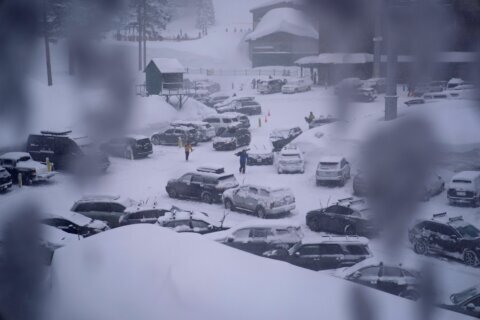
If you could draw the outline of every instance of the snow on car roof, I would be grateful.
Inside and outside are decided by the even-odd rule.
[[[342,156],[324,156],[320,158],[319,162],[322,163],[336,163],[340,162],[343,158]]]
[[[452,181],[455,180],[471,180],[476,178],[480,176],[480,171],[463,171],[456,174],[452,177]]]
[[[246,185],[242,185],[242,187],[249,187],[266,190],[266,191],[271,192],[286,191],[291,192],[291,190],[289,188],[285,187],[274,187],[266,186],[251,184],[244,184]]]
[[[120,195],[85,195],[80,199],[76,202],[113,202],[121,204],[125,206],[126,207],[130,207],[136,204],[137,202],[129,198],[118,196]]]
[[[240,113],[234,112],[228,112],[221,114],[227,117],[225,118],[235,118],[246,117],[246,115]]]
[[[75,212],[67,211],[66,212],[60,211],[52,211],[44,214],[45,217],[50,218],[63,218],[68,220],[80,226],[86,226],[90,224],[93,220],[93,219],[87,217],[81,214]]]
[[[259,154],[272,153],[273,151],[273,146],[271,142],[267,140],[265,142],[261,142],[259,141],[251,143],[250,143],[249,147],[248,154]]]
[[[411,261],[409,265],[404,265],[404,261],[382,261],[376,257],[372,257],[363,260],[350,267],[338,269],[333,275],[343,278],[365,267],[374,266],[378,266],[382,263],[384,266],[397,267],[409,271],[416,273],[419,273],[416,269],[417,266],[411,265]]]
[[[282,3],[300,3],[300,0],[272,0],[264,2],[261,4],[251,8],[250,11],[251,12],[256,10],[261,9],[274,5]]]
[[[195,125],[199,125],[203,126],[209,124],[203,121],[197,120],[176,120],[172,122],[171,121],[171,125],[187,125],[191,124]]]
[[[165,222],[179,220],[186,220],[191,219],[198,220],[202,220],[211,224],[218,224],[218,222],[211,221],[211,220],[207,214],[202,212],[196,211],[189,211],[181,209],[176,207],[171,207],[173,208],[169,210],[171,211],[166,212],[164,216],[158,218],[157,221],[160,222]]]
[[[29,158],[30,156],[30,154],[26,152],[8,152],[0,156],[0,158],[5,159],[16,160],[20,158],[28,156]]]
[[[152,61],[162,73],[185,73],[185,68],[177,59],[173,58],[154,58],[150,60]]]
[[[127,137],[125,138],[130,138],[135,140],[139,140],[150,139],[146,136],[137,134],[129,134],[125,136]]]
[[[246,36],[246,41],[258,39],[274,33],[283,32],[299,36],[318,39],[319,35],[315,28],[309,23],[309,18],[301,11],[290,8],[277,8],[269,11],[265,14],[257,25],[253,32],[252,32]]]
[[[301,154],[301,151],[296,147],[294,148],[283,148],[280,152],[281,155],[297,155]]]
[[[308,236],[302,239],[301,242],[303,244],[311,244],[326,243],[330,242],[341,243],[359,243],[365,245],[369,243],[368,239],[364,237],[352,236],[338,236],[327,235],[323,236]]]
[[[248,228],[289,228],[287,227],[299,228],[301,227],[300,223],[291,220],[283,219],[268,221],[270,220],[257,219],[259,220],[254,220],[246,221],[239,223],[229,229],[229,233],[231,233],[241,229]]]

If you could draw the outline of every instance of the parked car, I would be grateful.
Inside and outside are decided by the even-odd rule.
[[[280,79],[271,79],[267,80],[264,80],[257,84],[257,91],[261,94],[267,94],[281,92],[282,88],[285,84],[284,80]]]
[[[152,205],[136,205],[132,207],[126,208],[123,213],[119,218],[119,225],[122,226],[134,224],[153,224],[157,223],[158,218],[164,216],[168,212],[174,209],[176,207],[173,207],[170,209],[161,208],[154,204]]]
[[[9,152],[0,156],[0,166],[6,169],[11,176],[12,181],[15,183],[19,183],[19,176],[21,174],[22,184],[30,185],[36,182],[43,182],[48,181],[55,176],[56,172],[50,171],[46,165],[32,159],[29,153],[23,152]]]
[[[429,92],[440,92],[446,90],[447,86],[447,81],[432,81],[428,84],[429,90]]]
[[[253,100],[248,100],[250,101],[235,101],[228,105],[217,108],[217,112],[220,113],[231,112],[235,112],[250,116],[255,115],[260,115],[262,114],[262,110],[261,106],[257,101]]]
[[[415,252],[422,255],[432,253],[462,260],[467,266],[478,266],[480,261],[480,230],[474,226],[464,221],[461,216],[451,218],[447,217],[447,213],[434,214],[432,220],[419,220],[408,232],[409,239]]]
[[[222,89],[221,88],[220,84],[211,80],[207,79],[203,79],[201,80],[197,80],[193,81],[194,88],[197,90],[205,90],[209,93],[211,94],[217,92],[218,92]]]
[[[80,235],[68,233],[59,229],[58,228],[43,224],[41,224],[40,231],[41,236],[40,241],[40,245],[42,249],[46,249],[47,252],[49,252],[47,259],[48,259],[47,263],[50,264],[53,257],[53,252],[57,249],[68,245],[73,244],[84,238]]]
[[[248,129],[236,128],[223,128],[218,131],[217,137],[213,138],[213,148],[218,151],[233,150],[237,149],[238,147],[247,146],[250,144],[251,138],[251,134]]]
[[[240,223],[226,232],[222,232],[212,235],[214,240],[231,247],[257,255],[261,255],[267,251],[281,248],[288,249],[303,239],[303,234],[299,225],[290,221],[280,220],[262,220],[258,221],[251,221]]]
[[[351,91],[347,96],[351,101],[356,102],[373,102],[377,97],[375,89],[371,88],[362,88],[364,87]]]
[[[425,182],[423,187],[419,188],[420,192],[419,196],[419,200],[426,201],[435,196],[443,192],[445,188],[445,183],[442,177],[434,172],[430,172],[426,177],[424,182]],[[370,196],[371,194],[369,188],[369,184],[365,172],[358,172],[353,178],[353,194],[356,196]]]
[[[236,210],[250,212],[261,218],[276,216],[288,213],[294,209],[295,209],[295,198],[291,190],[287,188],[274,188],[252,185],[243,185],[239,187],[226,190],[223,194],[222,198],[226,209],[236,211]]]
[[[315,128],[318,127],[338,121],[338,119],[329,115],[330,116],[316,118],[309,123],[309,129]]]
[[[469,204],[473,206],[480,206],[480,171],[463,171],[454,175],[451,180],[448,187],[447,193],[447,197],[450,204]]]
[[[4,168],[0,166],[0,192],[4,192],[10,188],[12,187],[12,178],[9,172]]]
[[[446,87],[446,89],[449,90],[453,89],[465,84],[465,81],[459,78],[452,78],[447,82]]]
[[[178,120],[171,123],[171,127],[188,127],[193,128],[196,130],[197,134],[197,140],[200,141],[204,142],[209,141],[216,135],[216,131],[214,127],[209,124],[209,123],[201,121]]]
[[[480,318],[480,285],[476,285],[465,290],[451,295],[450,298],[451,304],[444,304],[440,305],[440,307],[460,313],[477,318]]]
[[[107,170],[110,164],[107,154],[99,149],[97,144],[93,143],[87,136],[74,134],[71,130],[60,131],[46,130],[39,133],[41,134],[32,134],[28,137],[26,150],[31,156],[33,160],[45,163],[48,158],[53,165],[55,170],[65,170],[83,173],[90,173],[103,172]]]
[[[411,300],[419,300],[421,293],[421,276],[419,272],[415,270],[407,268],[401,265],[387,265],[374,258],[370,258],[362,261],[350,267],[337,270],[334,275],[338,277],[382,291],[402,297]]]
[[[242,125],[239,120],[237,115],[233,115],[229,113],[224,113],[226,114],[220,114],[204,118],[203,121],[208,123],[215,128],[217,134],[220,129],[231,128],[240,128]]]
[[[288,173],[305,173],[305,158],[303,153],[297,146],[293,145],[287,145],[279,152],[276,163],[277,174]]]
[[[217,110],[220,108],[228,106],[232,104],[232,103],[239,102],[254,101],[256,97],[252,96],[239,96],[235,94],[221,102],[214,105],[213,107]]]
[[[421,97],[428,93],[442,92],[446,89],[447,83],[446,81],[432,81],[430,82],[424,83],[420,83],[414,86],[413,92],[413,96],[416,97]]]
[[[317,186],[327,182],[334,182],[338,183],[343,186],[350,177],[350,171],[351,171],[349,162],[345,158],[341,156],[327,156],[321,158],[317,167],[316,174],[316,182]]]
[[[273,259],[284,261],[300,267],[316,271],[334,269],[351,266],[367,258],[371,257],[367,239],[358,237],[323,236],[312,238],[304,238],[298,243],[289,249],[275,249],[264,253],[263,256]]]
[[[262,141],[258,139],[253,138],[252,142],[250,143],[248,151],[247,165],[251,166],[258,165],[273,165],[274,161],[273,146],[270,141]]]
[[[61,213],[49,213],[44,215],[41,219],[41,223],[49,226],[54,227],[67,233],[81,236],[85,238],[99,233],[105,231],[110,230],[108,226],[105,222],[97,220],[92,219],[81,214],[73,212],[63,212]]]
[[[188,211],[178,210],[168,211],[164,216],[158,218],[157,223],[159,226],[168,228],[172,229],[177,232],[181,233],[185,232],[189,232],[201,234],[206,234],[221,231],[228,230],[228,228],[224,227],[219,223],[213,222],[205,213]]]
[[[336,204],[326,207],[308,212],[306,216],[306,224],[312,231],[321,232],[319,231],[348,235],[357,235],[369,237],[375,236],[378,232],[378,230],[371,218],[371,213],[364,200],[360,199],[346,198],[339,200]]]
[[[249,119],[246,115],[236,112],[227,112],[229,113],[224,113],[223,115],[231,117],[233,121],[238,121],[239,123],[239,128],[243,128],[246,129],[250,128],[251,125]]]
[[[372,78],[365,81],[364,80],[363,86],[366,88],[370,88],[374,89],[376,93],[381,94],[381,93],[385,93],[386,89],[386,78]]]
[[[334,88],[334,92],[336,95],[340,95],[352,92],[360,88],[364,83],[363,81],[358,78],[352,78],[354,77],[350,78],[346,78],[341,80]]]
[[[101,149],[111,156],[122,157],[133,160],[136,159],[148,157],[149,155],[153,153],[152,145],[148,137],[134,135],[130,135],[122,138],[114,138],[105,143],[101,145]]]
[[[208,106],[212,108],[216,105],[219,104],[223,103],[225,100],[229,99],[232,95],[232,93],[221,92],[218,92],[211,94],[206,100],[204,103]]]
[[[308,91],[311,90],[313,83],[310,79],[306,78],[302,78],[300,79],[290,80],[284,85],[283,85],[281,90],[283,94],[289,94]]]
[[[219,202],[221,201],[223,192],[228,189],[238,187],[239,184],[234,175],[225,173],[224,168],[216,167],[200,167],[194,172],[190,172],[183,175],[180,178],[169,180],[166,186],[166,191],[171,198],[189,198],[201,200],[206,203]]]
[[[302,130],[298,127],[292,127],[294,128],[286,129],[280,129],[274,130],[270,133],[269,138],[274,148],[274,151],[279,151],[288,144],[300,135],[302,134]]]
[[[172,127],[161,133],[156,133],[152,135],[151,140],[154,145],[173,145],[175,146],[179,144],[179,138],[183,143],[188,142],[194,145],[198,145],[198,134],[196,129],[189,127]]]
[[[71,209],[71,211],[79,213],[89,218],[97,220],[103,221],[111,228],[119,227],[119,219],[123,214],[127,208],[131,207],[137,204],[137,202],[128,198],[124,198],[119,196],[99,195],[92,196],[86,196],[75,202]]]

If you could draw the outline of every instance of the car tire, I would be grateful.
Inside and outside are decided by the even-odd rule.
[[[211,194],[208,192],[203,192],[201,196],[202,203],[203,202],[210,204],[213,202],[213,198]]]
[[[157,135],[153,135],[151,138],[151,140],[152,144],[157,145],[161,144],[160,143],[160,140],[158,136]]]
[[[414,252],[420,255],[426,255],[428,251],[427,244],[423,241],[419,240],[414,243]]]
[[[167,190],[167,192],[170,198],[178,198],[178,194],[176,190],[174,188],[170,188],[172,189]]]
[[[350,236],[357,235],[357,233],[354,226],[350,225],[347,225],[344,229],[344,234]]]
[[[232,211],[235,211],[235,208],[233,204],[232,200],[231,200],[227,198],[228,199],[225,199],[224,203],[225,209]]]
[[[400,297],[404,298],[409,300],[416,301],[420,298],[420,295],[418,291],[411,289],[407,289],[399,294]]]
[[[474,251],[468,250],[464,253],[463,258],[463,260],[466,265],[470,266],[475,267],[479,265],[479,259],[477,255]]]
[[[258,217],[262,219],[265,219],[266,215],[266,212],[264,208],[260,206],[256,208],[255,212]]]
[[[312,218],[308,220],[307,223],[308,228],[313,231],[318,232],[320,231],[319,224],[319,220],[316,218]]]

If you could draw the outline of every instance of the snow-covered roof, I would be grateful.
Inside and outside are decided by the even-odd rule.
[[[300,0],[270,0],[265,2],[260,5],[253,7],[250,10],[250,12],[252,12],[256,10],[265,8],[279,4],[299,4],[300,2]]]
[[[324,156],[320,158],[319,162],[322,163],[327,162],[325,163],[333,162],[331,163],[336,163],[340,162],[343,158],[342,156]]]
[[[149,139],[149,138],[143,135],[135,134],[130,134],[125,137],[127,138],[132,138],[130,139],[138,140]]]
[[[369,53],[324,53],[314,56],[309,56],[298,59],[295,64],[299,65],[320,64],[361,64],[366,63],[373,62],[373,55]]]
[[[177,59],[173,58],[154,58],[150,60],[152,61],[162,73],[185,73],[185,68]]]
[[[360,243],[365,245],[369,243],[368,239],[364,237],[352,236],[338,236],[326,235],[324,236],[310,236],[306,237],[301,240],[302,244],[314,244],[331,242],[340,243]]]
[[[315,28],[311,24],[307,16],[302,12],[298,10],[290,8],[276,8],[278,9],[273,9],[266,13],[264,17],[260,21],[255,29],[251,33],[247,35],[246,40],[255,40],[274,33],[283,32],[299,36],[318,39],[319,35]]]
[[[121,204],[125,206],[125,207],[129,207],[133,206],[137,204],[137,202],[129,198],[125,198],[117,195],[86,195],[76,202],[113,202]]]
[[[24,157],[30,157],[30,154],[26,152],[9,152],[2,155],[0,155],[0,158],[5,159],[17,160],[18,159]]]
[[[479,175],[480,177],[480,171],[463,171],[456,174],[452,177],[452,180],[463,180],[461,179],[469,180],[477,178]]]

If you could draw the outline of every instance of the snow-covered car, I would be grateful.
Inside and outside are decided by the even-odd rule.
[[[334,93],[337,95],[345,94],[346,93],[351,92],[361,87],[364,83],[363,81],[358,78],[345,78],[340,81],[334,88]]]
[[[300,135],[302,134],[302,131],[300,127],[292,127],[294,128],[284,129],[277,129],[272,131],[269,136],[270,141],[271,141],[274,148],[274,151],[279,151],[288,144]]]
[[[417,221],[415,225],[408,231],[408,238],[413,247],[415,253],[422,255],[429,254],[436,254],[461,260],[465,264],[469,266],[478,266],[480,263],[480,230],[474,226],[464,221],[462,216],[454,217],[448,217],[446,212],[442,213],[434,214],[432,219],[425,219]]]
[[[413,269],[407,268],[402,265],[397,265],[385,264],[375,258],[368,258],[350,267],[339,269],[333,274],[340,278],[357,283],[411,300],[416,300],[420,298],[421,292],[420,288],[421,276],[419,272]]]
[[[124,213],[120,216],[119,221],[120,226],[143,223],[152,224],[156,223],[159,217],[165,216],[165,213],[170,211],[173,209],[168,209],[162,208],[155,204],[150,205],[146,204],[139,204],[125,209]]]
[[[75,243],[84,238],[80,235],[68,233],[57,228],[48,225],[42,224],[41,227],[41,235],[40,242],[42,246],[52,251],[65,246]]]
[[[274,93],[281,92],[282,88],[285,84],[284,80],[280,79],[270,79],[268,80],[264,80],[259,83],[258,82],[257,91],[261,94],[269,94]]]
[[[378,234],[378,229],[372,218],[370,209],[366,206],[366,202],[361,199],[346,198],[338,200],[336,204],[328,206],[328,207],[310,211],[306,215],[306,224],[312,231],[321,232],[319,231],[347,235],[359,235],[368,237],[372,237]]]
[[[199,90],[205,90],[210,94],[218,92],[222,89],[221,88],[220,84],[211,80],[207,79],[200,79],[202,80],[197,80],[193,81],[193,85],[194,89]]]
[[[168,228],[172,229],[177,232],[181,233],[185,232],[189,232],[201,234],[206,234],[221,231],[228,230],[228,228],[224,227],[219,223],[213,222],[208,216],[208,215],[202,212],[187,211],[180,209],[176,208],[172,208],[172,211],[166,212],[164,216],[159,217],[157,221],[157,225]]]
[[[206,236],[216,241],[237,249],[248,252],[253,254],[260,255],[267,251],[280,248],[287,249],[291,248],[294,244],[298,243],[304,237],[300,225],[294,222],[286,220],[255,220],[241,223],[224,232],[220,232]]]
[[[285,94],[289,94],[308,91],[311,90],[313,83],[310,79],[306,78],[302,78],[300,79],[290,80],[284,85],[282,87],[281,92]]]
[[[198,199],[206,203],[219,202],[221,201],[223,192],[231,188],[235,188],[240,185],[233,174],[229,174],[225,172],[224,168],[210,166],[197,168],[197,171],[186,173],[179,178],[169,180],[166,186],[166,191],[171,198],[185,198]]]
[[[212,94],[205,100],[207,101],[203,102],[208,106],[212,108],[216,105],[218,104],[222,104],[225,100],[229,99],[233,94],[230,92],[217,92]]]
[[[35,182],[41,182],[49,180],[55,176],[56,172],[49,170],[48,166],[32,159],[29,153],[23,152],[9,152],[0,156],[0,165],[10,173],[13,182],[19,183],[20,175],[22,180],[21,182],[26,185],[30,185]]]
[[[386,89],[386,78],[371,78],[366,80],[365,80],[363,84],[363,87],[367,88],[371,88],[375,90],[375,92],[379,94],[384,93],[385,93]]]
[[[238,128],[223,128],[218,131],[217,137],[213,138],[213,148],[218,151],[233,150],[237,149],[238,147],[247,146],[250,144],[251,138],[251,134],[248,129]]]
[[[420,200],[425,201],[429,200],[430,198],[442,193],[445,188],[445,183],[442,177],[434,172],[430,172],[426,177],[424,187],[419,189],[420,192],[419,197]],[[361,171],[354,175],[353,180],[353,194],[356,196],[370,196],[369,188],[365,172]]]
[[[477,318],[480,318],[480,285],[477,285],[466,289],[460,292],[452,294],[450,297],[450,304],[443,304],[439,305],[439,307],[454,311],[460,313]]]
[[[327,182],[336,182],[343,186],[350,177],[350,165],[344,157],[340,156],[326,156],[321,158],[318,164],[316,172],[316,182],[317,186]]]
[[[326,125],[338,121],[338,119],[330,115],[325,117],[322,116],[318,118],[313,119],[308,125],[309,125],[309,129],[310,129]]]
[[[242,127],[242,123],[240,123],[240,122],[237,115],[236,114],[232,115],[231,113],[227,113],[223,114],[219,114],[207,117],[203,119],[203,121],[208,123],[215,128],[216,134],[218,134],[218,131],[223,128],[223,129],[228,128],[238,128]]]
[[[128,159],[136,159],[148,157],[149,155],[153,153],[152,145],[149,138],[144,136],[138,135],[130,135],[120,138],[114,138],[103,144],[99,147],[108,154],[112,156],[121,157]]]
[[[478,91],[476,86],[472,84],[461,84],[454,88],[446,91],[445,92],[448,96],[449,99],[463,99],[476,100],[478,97]]]
[[[58,229],[70,234],[79,235],[83,237],[91,236],[101,232],[109,230],[108,226],[105,222],[97,220],[92,219],[81,214],[69,211],[69,212],[48,213],[42,216],[41,221],[42,224],[57,228]]]
[[[465,81],[459,78],[452,78],[447,82],[446,89],[449,90],[456,88],[461,85],[465,84]]]
[[[456,174],[452,177],[450,182],[448,186],[447,195],[448,200],[450,204],[469,204],[473,206],[480,206],[480,171],[463,171]]]
[[[151,142],[155,145],[169,145],[174,146],[178,145],[180,140],[184,143],[188,142],[194,145],[198,145],[198,134],[196,129],[191,127],[182,127],[173,127],[169,128],[163,132],[153,134],[151,138]]]
[[[228,106],[235,102],[239,102],[254,101],[256,97],[252,96],[240,96],[234,95],[230,97],[221,102],[214,105],[213,107],[217,110],[220,108]]]
[[[210,141],[216,135],[216,131],[214,127],[208,123],[203,121],[185,120],[176,120],[169,125],[172,127],[190,127],[196,129],[197,133],[197,136],[198,140],[203,142]]]
[[[283,148],[279,153],[276,160],[276,168],[278,174],[287,173],[305,173],[305,158],[303,153],[297,146],[293,145],[288,145]]]
[[[12,187],[12,178],[9,172],[4,168],[0,166],[0,192],[3,192],[7,190]]]
[[[110,228],[119,227],[119,219],[128,207],[136,206],[137,202],[131,199],[114,195],[115,196],[107,195],[94,195],[92,196],[85,196],[75,202],[71,209],[71,211],[79,213],[89,218],[97,220],[104,221]]]
[[[227,190],[223,193],[222,198],[226,209],[234,211],[243,211],[250,212],[261,218],[276,216],[288,213],[295,209],[295,198],[292,192],[289,188],[274,188],[252,185],[243,185],[239,187]]]
[[[315,271],[341,268],[351,266],[371,256],[370,250],[368,246],[368,239],[357,237],[351,237],[333,236],[327,235],[327,236],[304,238],[298,243],[293,246],[289,249],[275,249],[264,253],[263,256],[273,259],[284,261],[297,266]]]
[[[242,128],[247,129],[251,126],[249,118],[245,115],[237,112],[230,112],[222,114],[226,116],[232,117],[233,120],[239,122],[239,128]]]
[[[242,114],[251,116],[254,115],[258,115],[262,114],[262,110],[261,106],[257,101],[253,100],[250,100],[246,101],[235,101],[231,103],[228,105],[220,107],[216,109],[218,113],[233,112],[241,113]]]
[[[270,141],[266,140],[267,141],[262,141],[253,137],[254,140],[250,143],[248,151],[247,165],[253,166],[256,165],[273,165],[274,159],[273,146]]]

